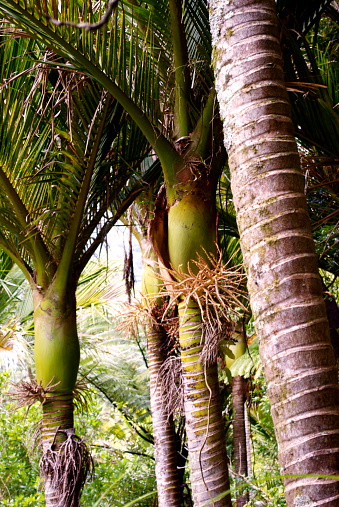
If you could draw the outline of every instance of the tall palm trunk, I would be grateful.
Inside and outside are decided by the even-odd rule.
[[[76,326],[76,308],[74,291],[69,292],[66,305],[64,297],[60,296],[54,288],[52,283],[48,291],[44,295],[34,289],[35,358],[36,372],[43,412],[42,425],[42,438],[43,456],[40,463],[41,469],[45,482],[45,495],[46,507],[78,507],[82,488],[88,469],[91,465],[89,456],[85,445],[75,434],[73,419],[73,395],[79,364],[79,345]]]
[[[179,480],[177,460],[176,438],[173,417],[168,414],[163,401],[163,393],[160,380],[161,370],[166,358],[164,351],[165,332],[161,322],[156,322],[159,318],[154,311],[154,306],[160,306],[163,301],[161,297],[154,299],[161,289],[162,285],[160,280],[156,262],[156,257],[150,242],[144,238],[139,240],[142,252],[143,264],[142,291],[147,305],[151,314],[147,328],[147,346],[150,381],[150,394],[156,466],[155,472],[156,476],[159,507],[181,507],[183,503],[183,490]]]
[[[219,507],[231,505],[229,494],[218,500],[213,499],[220,494],[228,491],[229,485],[224,424],[221,412],[221,402],[216,364],[207,367],[201,360],[201,355],[203,346],[201,313],[198,304],[192,301],[188,302],[182,301],[179,305],[179,336],[181,352],[185,413],[193,498],[195,507],[201,506],[209,502],[211,506]]]
[[[230,2],[212,0],[210,4],[212,33],[215,52],[215,68],[217,89],[231,173],[231,180],[244,260],[248,273],[248,287],[257,330],[279,448],[279,458],[282,473],[285,477],[285,491],[288,506],[317,505],[336,506],[339,502],[339,480],[327,476],[339,476],[339,414],[337,372],[328,326],[304,192],[304,177],[299,166],[299,156],[294,137],[287,95],[284,83],[274,0],[238,0]]]
[[[199,507],[209,501],[214,507],[231,506],[230,495],[226,493],[230,490],[226,449],[225,430],[221,413],[221,398],[218,384],[216,363],[206,366],[201,356],[204,344],[203,317],[198,303],[183,293],[179,305],[179,335],[184,393],[184,405],[193,498],[195,507]],[[198,255],[204,256],[215,253],[215,190],[213,178],[203,167],[199,175],[192,182],[192,170],[188,162],[181,172],[177,173],[178,182],[175,199],[169,195],[168,229],[168,251],[170,263],[180,280],[180,272],[194,272],[198,268],[193,264]],[[225,493],[224,497],[218,500],[213,499],[221,493]]]
[[[177,466],[177,455],[174,422],[172,416],[169,416],[164,408],[162,397],[162,390],[160,386],[159,376],[165,359],[162,349],[164,336],[163,330],[157,324],[149,324],[147,333],[150,380],[151,405],[156,465],[156,475],[159,507],[180,507],[183,505],[182,486],[179,482],[179,478]]]
[[[245,421],[245,412],[246,408],[245,405],[247,390],[247,382],[245,378],[240,375],[238,375],[233,378],[232,387],[233,409],[234,413],[233,422],[234,461],[236,474],[239,474],[244,476],[248,475],[247,439]],[[248,493],[241,493],[236,501],[236,507],[243,507],[248,501]]]

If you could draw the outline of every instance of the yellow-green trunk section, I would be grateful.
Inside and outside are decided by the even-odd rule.
[[[53,392],[62,393],[68,393],[73,391],[77,377],[80,355],[80,351],[76,323],[76,306],[74,293],[71,290],[68,296],[67,305],[59,301],[56,294],[51,294],[44,296],[38,293],[34,293],[34,315],[35,337],[34,353],[35,361],[37,382],[42,384],[45,389],[48,384],[58,384]]]
[[[201,360],[201,354],[203,346],[202,325],[200,310],[195,302],[191,301],[188,303],[180,302],[178,307],[179,311],[179,337],[181,354],[187,439],[188,443],[192,490],[195,507],[199,507],[210,501],[214,507],[227,507],[232,505],[228,494],[218,500],[214,500],[216,496],[229,491],[229,482],[226,449],[224,423],[221,410],[221,402],[216,365],[206,367]]]
[[[203,192],[192,192],[185,195],[170,207],[168,217],[168,243],[169,255],[172,267],[178,271],[187,272],[189,266],[194,273],[198,270],[192,260],[197,260],[199,255],[206,258],[206,252],[212,255],[215,251],[216,218],[215,211],[215,207]]]

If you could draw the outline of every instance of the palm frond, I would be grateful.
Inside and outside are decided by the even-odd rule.
[[[335,158],[338,154],[339,119],[336,107],[337,94],[333,92],[332,80],[337,75],[338,65],[330,56],[330,52],[326,53],[319,51],[316,46],[311,47],[309,41],[293,30],[284,30],[284,62],[285,78],[290,89],[290,100],[292,108],[292,117],[295,127],[295,134],[306,146],[314,146],[322,153]]]
[[[288,27],[295,30],[304,35],[311,29],[311,27],[318,23],[321,15],[330,5],[332,0],[310,0],[306,2],[302,0],[297,2],[290,0],[277,0],[277,10],[281,19],[288,23]]]
[[[73,245],[69,252],[76,252],[74,258],[81,270],[98,244],[103,239],[115,222],[145,185],[152,174],[157,177],[159,171],[145,171],[145,181],[140,166],[148,155],[149,147],[144,135],[123,111],[122,107],[95,81],[71,70],[63,60],[50,51],[41,51],[34,41],[19,37],[17,41],[11,32],[3,35],[3,47],[7,56],[4,57],[2,96],[6,105],[0,123],[3,149],[1,155],[2,169],[19,203],[19,214],[7,197],[8,192],[4,190],[0,196],[1,220],[2,229],[0,239],[14,259],[21,262],[21,267],[33,270],[36,260],[28,239],[38,234],[43,241],[48,263],[57,265],[62,257],[66,243],[72,241]],[[10,84],[6,80],[8,75],[4,65],[10,59]],[[29,88],[29,93],[22,93]]]

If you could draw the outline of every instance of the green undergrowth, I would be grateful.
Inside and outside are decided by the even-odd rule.
[[[122,507],[136,499],[138,507],[150,507],[152,503],[152,495],[148,496],[155,488],[153,450],[151,444],[147,449],[142,445],[127,424],[123,422],[109,405],[94,392],[90,395],[88,413],[77,413],[75,423],[78,432],[90,444],[95,465],[94,476],[86,482],[81,501],[81,507],[92,507],[96,505],[103,507]],[[0,507],[44,507],[44,497],[39,476],[39,465],[40,453],[38,448],[34,447],[34,434],[38,427],[40,416],[40,407],[36,404],[28,411],[24,408],[14,410],[14,403],[8,397],[10,374],[0,371],[0,431],[2,438],[0,449]]]

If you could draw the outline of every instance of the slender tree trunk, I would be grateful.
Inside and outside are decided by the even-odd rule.
[[[234,415],[233,422],[233,434],[234,450],[235,472],[246,477],[248,473],[247,461],[247,445],[246,438],[245,415],[245,403],[247,392],[247,382],[245,378],[239,375],[233,378],[232,390]],[[236,501],[236,507],[243,507],[248,501],[248,493],[241,493]]]
[[[274,0],[211,0],[210,8],[217,90],[231,172],[232,188],[244,260],[248,274],[248,286],[268,388],[279,449],[280,467],[285,479],[286,500],[289,506],[306,505],[337,506],[339,502],[339,480],[324,476],[339,476],[339,416],[337,371],[328,326],[304,191],[304,178],[299,166],[299,159],[284,81]]]
[[[177,466],[177,455],[174,422],[172,417],[167,414],[162,401],[162,391],[160,385],[159,378],[161,366],[164,364],[164,355],[162,349],[164,334],[159,325],[153,324],[148,325],[148,357],[150,377],[151,408],[152,414],[154,442],[155,448],[156,470],[156,475],[159,507],[181,507],[183,504],[182,495],[183,491],[182,486],[179,481]]]
[[[201,362],[202,342],[201,316],[199,306],[193,302],[188,304],[182,301],[179,305],[179,334],[181,353],[184,394],[184,403],[191,478],[193,498],[195,507],[201,506],[208,502],[215,507],[231,506],[230,494],[218,500],[212,501],[216,496],[227,491],[229,486],[224,424],[221,412],[221,402],[216,365],[207,367]]]
[[[185,296],[185,288],[182,286],[182,300],[178,303],[179,315],[179,336],[184,393],[184,403],[185,419],[193,500],[195,507],[199,507],[208,502],[215,507],[227,507],[231,505],[229,490],[230,489],[226,448],[225,428],[221,414],[221,404],[216,363],[206,366],[200,357],[203,349],[202,317],[199,305]],[[206,257],[215,253],[215,226],[216,222],[215,199],[215,173],[208,172],[198,158],[190,164],[186,163],[178,174],[178,184],[175,185],[176,199],[169,197],[168,224],[168,252],[170,264],[179,279],[182,272],[190,272],[192,276],[198,269],[194,262],[199,256]],[[221,499],[214,499],[222,493],[226,494]],[[192,174],[197,175],[192,181]]]
[[[251,428],[248,411],[245,404],[245,409],[244,413],[245,419],[245,426],[247,457],[247,474],[249,478],[253,475],[252,466],[252,451],[251,432]]]
[[[55,466],[62,455],[63,451],[62,447],[67,440],[67,435],[74,431],[73,414],[73,395],[50,395],[43,404],[42,431],[42,439],[43,457],[41,463],[42,472],[44,477],[45,485],[45,499],[46,507],[56,507],[60,506],[60,498],[62,494],[60,487],[56,487],[55,482]],[[58,485],[66,488],[73,487],[69,484],[66,483]],[[73,498],[74,503],[70,505],[76,506],[80,504]]]
[[[150,394],[155,452],[156,467],[155,471],[156,475],[159,507],[181,507],[183,503],[183,488],[179,481],[179,477],[177,465],[177,453],[174,421],[165,408],[162,397],[162,391],[160,379],[161,369],[165,361],[164,344],[165,332],[161,324],[154,321],[159,318],[155,310],[157,306],[160,314],[163,301],[159,293],[162,287],[154,250],[147,238],[139,238],[139,243],[141,247],[143,260],[142,292],[144,296],[146,305],[151,313],[147,333],[147,343],[150,380]]]

